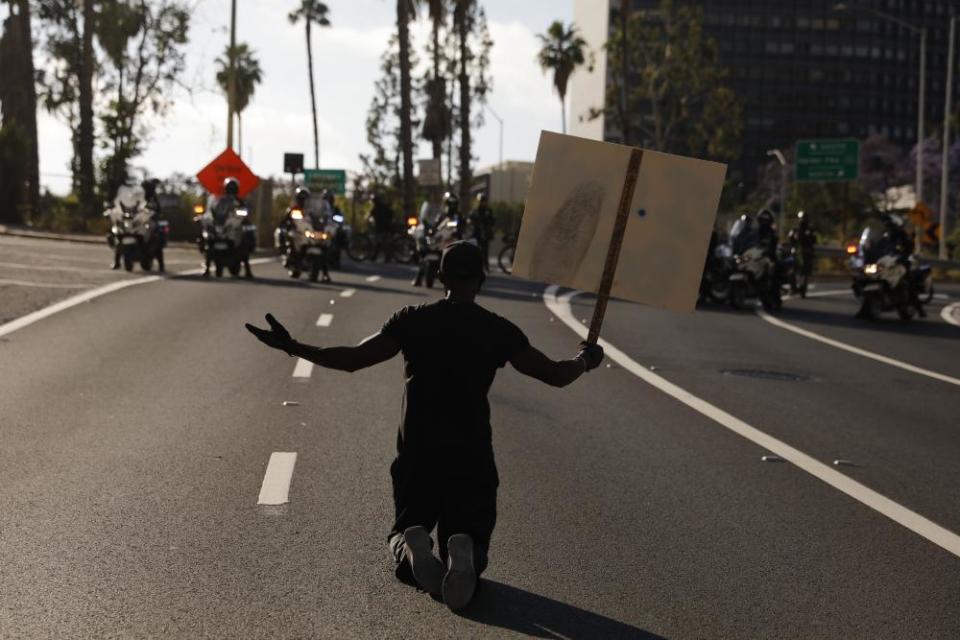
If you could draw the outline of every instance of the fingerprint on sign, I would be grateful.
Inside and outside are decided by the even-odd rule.
[[[531,273],[543,281],[559,283],[571,282],[578,272],[594,239],[597,229],[604,197],[604,185],[594,181],[589,181],[577,185],[548,223],[547,228],[540,241],[534,249],[531,261]]]

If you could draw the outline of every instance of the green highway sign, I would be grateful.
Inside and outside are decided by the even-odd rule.
[[[801,140],[796,143],[795,179],[799,182],[842,182],[856,180],[859,176],[859,141],[854,139],[823,139],[819,140]]]
[[[304,185],[314,194],[319,196],[324,189],[328,189],[337,195],[345,195],[346,187],[346,171],[338,169],[309,169],[304,171]]]

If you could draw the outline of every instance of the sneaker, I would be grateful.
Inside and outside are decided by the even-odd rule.
[[[442,583],[442,593],[444,601],[451,611],[458,611],[464,608],[471,600],[475,591],[477,580],[473,555],[474,546],[472,538],[466,534],[453,534],[448,541],[448,557],[449,567]]]
[[[419,586],[426,591],[433,594],[440,594],[442,589],[443,575],[443,564],[432,554],[432,541],[424,526],[415,526],[406,529],[403,534],[405,543],[404,554],[413,574],[414,578]]]

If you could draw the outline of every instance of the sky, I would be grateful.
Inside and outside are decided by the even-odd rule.
[[[265,76],[243,118],[243,156],[257,175],[282,175],[284,152],[304,152],[307,165],[312,165],[312,131],[304,25],[291,26],[286,17],[297,0],[238,0],[237,41],[248,43],[255,50]],[[332,27],[313,31],[314,66],[320,133],[321,168],[360,169],[358,154],[368,152],[364,122],[379,70],[379,59],[393,30],[395,3],[391,0],[327,0]],[[493,88],[487,103],[504,121],[503,160],[533,160],[540,130],[561,130],[561,105],[548,76],[541,71],[535,58],[539,45],[537,38],[554,19],[572,20],[572,0],[480,0],[486,11],[494,43],[491,53]],[[222,53],[229,39],[229,0],[199,0],[193,13],[184,82],[190,89],[176,89],[174,108],[154,125],[144,153],[133,165],[161,178],[176,172],[194,174],[226,147],[226,100],[215,84],[215,58]],[[57,194],[69,190],[70,135],[66,125],[44,112],[38,117],[42,184]],[[485,125],[474,133],[479,167],[499,162],[499,124],[488,114]],[[412,30],[416,47],[425,44],[429,28],[425,16]],[[430,155],[427,143],[416,154],[424,158]]]

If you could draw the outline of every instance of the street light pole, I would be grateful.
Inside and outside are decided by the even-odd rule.
[[[952,16],[950,22],[947,68],[946,90],[943,131],[940,206],[939,243],[938,254],[940,259],[947,259],[946,245],[948,196],[949,188],[949,157],[950,135],[950,118],[952,106],[953,78],[953,73],[955,61],[955,43],[956,17]]]
[[[486,107],[489,112],[499,122],[499,161],[498,166],[502,171],[503,167],[503,141],[504,121],[487,103]]]
[[[780,233],[784,232],[786,217],[786,193],[787,165],[785,155],[778,149],[767,150],[767,156],[771,156],[775,157],[781,166],[780,197],[779,227]]]

